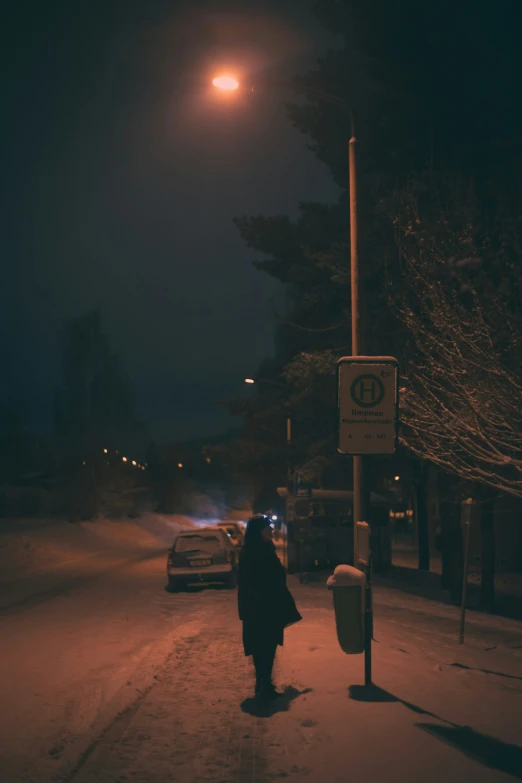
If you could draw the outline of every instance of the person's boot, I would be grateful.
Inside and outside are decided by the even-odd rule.
[[[283,695],[277,691],[275,686],[271,679],[267,679],[262,681],[262,683],[259,695],[264,699],[269,700],[273,700]]]

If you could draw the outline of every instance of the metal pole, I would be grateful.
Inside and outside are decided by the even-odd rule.
[[[286,424],[287,446],[287,490],[290,495],[292,489],[292,476],[291,453],[291,417],[288,415]],[[283,557],[286,570],[288,571],[288,514],[286,514],[285,523],[285,529],[283,533]],[[287,503],[287,510],[288,508],[288,501]]]
[[[356,141],[352,120],[352,136],[349,142],[349,192],[350,214],[350,270],[351,292],[351,333],[352,355],[356,356],[363,355],[363,337],[361,325],[359,274],[358,239],[357,195]],[[365,478],[365,459],[361,456],[353,456],[353,512],[354,534],[354,566],[357,567],[358,562],[356,522],[370,520],[369,498]]]
[[[357,208],[357,182],[356,159],[356,148],[357,140],[353,135],[349,142],[349,192],[350,214],[350,258],[351,304],[352,356],[359,356],[360,338],[359,295],[358,239]]]
[[[364,654],[365,678],[365,686],[372,685],[372,649],[373,627],[373,612],[372,589],[372,556],[370,548],[369,553],[368,564],[366,570],[365,605],[364,630],[365,639]]]
[[[282,532],[283,536],[283,564],[287,573],[288,571],[288,521],[285,517],[284,527],[285,526]]]
[[[464,640],[465,619],[467,592],[467,582],[469,558],[470,533],[471,523],[471,518],[473,503],[472,499],[463,501],[461,522],[463,529],[464,536],[463,545],[464,550],[463,577],[460,621],[459,634],[458,644],[463,644]]]

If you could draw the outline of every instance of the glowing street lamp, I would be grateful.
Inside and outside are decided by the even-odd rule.
[[[217,77],[213,79],[213,85],[219,89],[225,91],[233,91],[239,88],[239,83],[234,77],[227,75],[223,75]]]
[[[250,384],[254,384],[255,382],[255,380],[251,378],[245,378],[244,381],[245,383]]]
[[[181,462],[177,464],[178,468],[182,468],[183,466],[183,462],[182,464]]]
[[[132,462],[133,467],[134,466],[138,465],[137,464],[137,463],[134,459]]]
[[[122,461],[125,462],[129,461],[127,459],[127,458],[128,457],[122,457]]]

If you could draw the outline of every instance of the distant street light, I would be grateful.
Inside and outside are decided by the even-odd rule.
[[[128,457],[122,457],[122,461],[125,462],[129,461],[127,459],[127,458]]]
[[[178,468],[182,468],[183,466],[183,462],[182,464],[181,462],[177,464]]]
[[[106,455],[108,452],[109,451],[105,448],[104,447],[103,451]]]
[[[400,475],[399,477],[398,475],[394,477],[395,481],[399,481],[400,479]]]
[[[137,463],[134,459],[132,462],[133,467],[134,466],[138,465],[137,464]]]
[[[270,380],[272,379],[260,378],[255,379],[253,378],[244,378],[244,382],[248,384],[263,383],[272,385],[276,386],[280,388],[285,388],[285,384],[278,381]]]

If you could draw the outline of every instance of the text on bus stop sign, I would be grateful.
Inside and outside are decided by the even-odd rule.
[[[392,357],[343,357],[338,364],[339,453],[350,455],[373,454],[392,454],[396,450],[398,419],[398,361]]]

